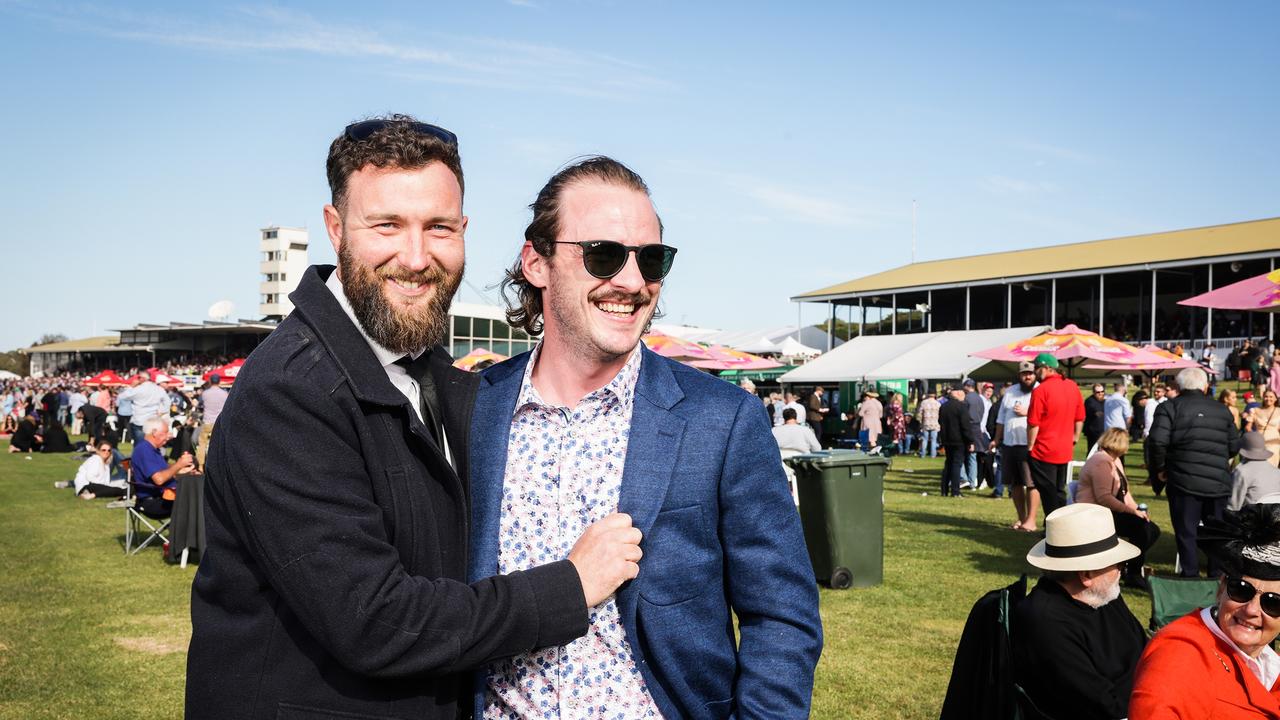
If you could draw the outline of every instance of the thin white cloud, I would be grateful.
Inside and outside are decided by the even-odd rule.
[[[890,213],[861,207],[848,200],[832,196],[830,188],[821,191],[797,185],[785,185],[748,174],[708,169],[675,160],[667,164],[673,171],[707,178],[724,186],[733,193],[753,203],[754,207],[739,216],[744,219],[750,217],[756,222],[792,222],[845,228],[850,227],[866,228],[883,226]],[[850,197],[865,195],[865,191],[854,188],[845,188]]]
[[[989,175],[982,178],[978,181],[979,187],[988,192],[999,195],[1028,195],[1054,192],[1058,191],[1058,186],[1052,182],[1016,178],[1000,175]]]
[[[553,46],[514,42],[492,37],[461,37],[437,33],[417,34],[413,43],[398,42],[375,29],[327,21],[302,12],[271,6],[248,6],[229,11],[215,11],[211,17],[193,17],[129,11],[84,4],[35,3],[18,0],[0,0],[0,10],[53,24],[71,32],[89,33],[130,42],[233,53],[242,52],[294,53],[382,62],[382,73],[457,84],[536,92],[548,92],[627,101],[646,93],[666,93],[678,87],[642,65],[601,53],[579,52]]]
[[[508,4],[519,7],[538,9],[541,7],[538,4],[529,0],[507,0]]]

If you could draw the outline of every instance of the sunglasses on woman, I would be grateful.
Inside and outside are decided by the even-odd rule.
[[[1243,604],[1249,603],[1259,591],[1253,584],[1239,577],[1226,578],[1225,584],[1226,594],[1232,601]],[[1273,618],[1280,618],[1280,594],[1272,592],[1262,592],[1259,603],[1262,611],[1267,615]]]
[[[660,243],[637,245],[626,245],[620,242],[604,240],[594,241],[555,241],[555,244],[569,244],[579,246],[582,250],[582,257],[585,268],[590,275],[599,279],[610,279],[619,273],[624,267],[630,253],[635,253],[638,268],[643,278],[649,282],[659,282],[670,272],[677,248]]]

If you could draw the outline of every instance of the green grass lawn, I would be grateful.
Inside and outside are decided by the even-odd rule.
[[[188,605],[193,566],[185,570],[163,563],[160,550],[149,548],[133,558],[122,554],[124,510],[106,510],[104,500],[82,501],[51,483],[73,477],[79,460],[66,456],[8,454],[5,440],[0,448],[0,719],[35,720],[42,718],[172,718],[181,717],[186,647],[190,634]],[[1023,558],[1037,538],[1007,529],[1014,518],[1012,503],[975,493],[958,500],[939,497],[940,460],[896,458],[885,482],[885,582],[877,588],[821,592],[826,644],[817,675],[813,715],[817,718],[937,718],[960,633],[971,604],[987,590],[1009,583],[1029,568]],[[1141,456],[1135,450],[1128,460],[1136,495],[1165,533],[1148,559],[1162,575],[1172,573],[1174,553],[1166,503],[1142,484]],[[1144,626],[1151,610],[1147,595],[1126,590],[1126,601]]]

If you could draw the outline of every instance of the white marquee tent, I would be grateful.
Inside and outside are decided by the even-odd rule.
[[[796,369],[781,376],[778,381],[785,384],[900,379],[960,379],[993,362],[987,359],[971,357],[971,353],[1034,336],[1046,330],[1048,325],[1016,328],[870,336],[860,336]]]

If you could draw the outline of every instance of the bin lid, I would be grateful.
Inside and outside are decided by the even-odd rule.
[[[889,459],[879,455],[871,455],[861,451],[841,449],[831,449],[787,458],[787,462],[806,462],[826,466],[843,466],[880,464],[889,465]]]

